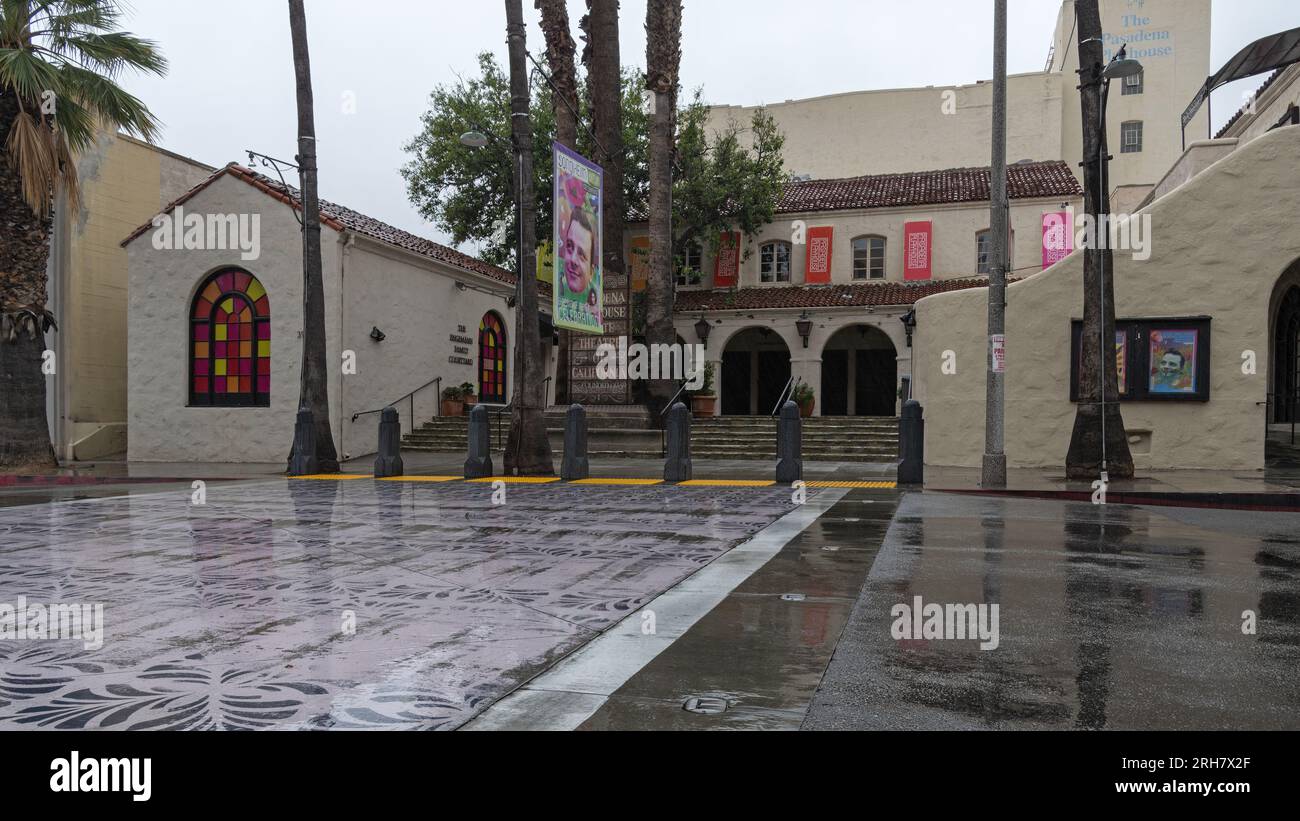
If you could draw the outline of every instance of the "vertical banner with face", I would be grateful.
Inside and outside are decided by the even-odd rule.
[[[719,246],[715,261],[714,287],[735,287],[738,283],[740,252],[740,232],[728,232],[721,235]]]
[[[814,227],[807,230],[807,252],[805,282],[812,284],[827,284],[831,282],[831,265],[834,227]]]
[[[1042,220],[1042,265],[1045,270],[1066,257],[1073,251],[1072,228],[1068,212],[1050,212],[1044,214]]]
[[[553,294],[554,326],[598,335],[603,332],[602,221],[603,193],[603,172],[600,167],[556,141],[553,145],[554,165],[554,241],[555,270]]]
[[[928,221],[905,222],[904,231],[904,280],[928,280],[932,278],[932,223]]]

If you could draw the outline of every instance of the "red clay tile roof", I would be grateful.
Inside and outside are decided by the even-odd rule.
[[[911,283],[893,282],[860,283],[824,286],[749,287],[732,290],[678,291],[675,308],[676,313],[690,313],[709,311],[880,306],[908,306],[925,297],[944,292],[987,287],[987,278],[976,277]]]
[[[517,281],[513,273],[448,247],[417,236],[345,207],[322,199],[320,205],[322,223],[338,231],[349,230],[462,269],[484,275],[512,285]],[[232,162],[168,205],[160,212],[165,214],[188,201],[225,174],[229,174],[297,210],[302,210],[297,189]],[[128,236],[120,245],[126,245],[152,228],[152,220]],[[539,282],[539,293],[549,295],[550,289],[546,283]]]
[[[780,213],[918,206],[985,201],[990,200],[990,167],[979,167],[865,176],[853,178],[791,182],[787,185],[776,210]],[[1064,161],[1017,163],[1008,167],[1008,192],[1011,199],[1083,195],[1078,180]]]

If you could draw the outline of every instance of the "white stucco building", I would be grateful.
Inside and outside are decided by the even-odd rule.
[[[133,461],[280,462],[288,456],[299,395],[302,316],[302,248],[296,192],[246,168],[231,163],[170,204],[154,222],[142,226],[123,242],[129,257],[128,374],[128,458]],[[438,386],[473,385],[483,403],[506,404],[513,372],[515,275],[335,204],[322,201],[322,252],[331,415],[338,453],[355,457],[376,451],[377,416],[352,416],[396,403],[405,429],[437,415]],[[204,225],[216,215],[257,231],[256,257],[231,242],[215,242],[211,232],[180,233],[195,218]],[[170,249],[159,235],[158,222],[187,214]]]

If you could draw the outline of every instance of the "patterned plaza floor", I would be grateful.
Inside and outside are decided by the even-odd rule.
[[[370,729],[451,729],[793,508],[789,488],[555,485],[511,485],[503,505],[493,505],[493,485],[380,482],[368,479],[344,482],[255,482],[208,486],[205,505],[192,505],[190,493],[164,493],[0,509],[0,605],[103,604],[103,647],[88,650],[82,640],[0,639],[0,729]]]

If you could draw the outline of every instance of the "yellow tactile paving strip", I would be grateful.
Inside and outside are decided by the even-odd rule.
[[[591,486],[653,486],[672,484],[682,487],[745,488],[762,488],[775,486],[777,482],[770,480],[694,480],[678,483],[666,483],[661,479],[639,478],[594,478],[568,482],[564,484]],[[464,482],[474,484],[492,484],[499,481],[506,484],[537,485],[555,484],[564,481],[558,477],[495,477],[467,480],[457,476],[421,476],[413,475],[378,479],[375,481],[421,483],[441,483]],[[805,486],[809,488],[876,489],[896,489],[896,483],[891,481],[806,481]],[[302,481],[351,481],[375,478],[371,475],[339,474],[323,474],[287,478]]]

